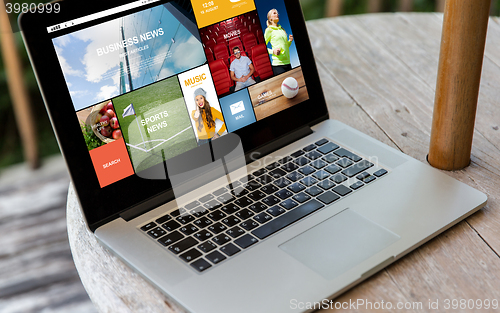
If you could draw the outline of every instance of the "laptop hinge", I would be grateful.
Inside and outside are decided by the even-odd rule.
[[[245,154],[247,164],[252,162],[262,157],[286,146],[296,141],[313,133],[313,132],[310,126],[304,126],[290,133],[284,135],[274,140],[267,144],[257,148]]]
[[[129,221],[157,207],[164,204],[169,202],[175,199],[174,193],[172,189],[167,191],[149,199],[119,214],[124,220]]]

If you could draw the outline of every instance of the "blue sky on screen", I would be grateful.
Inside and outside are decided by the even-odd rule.
[[[290,25],[285,5],[283,0],[255,0],[255,3],[258,14],[263,32],[264,34],[267,27],[266,22],[267,18],[267,14],[271,9],[275,9],[278,11],[280,20],[278,24],[282,26],[288,35],[293,34]],[[300,61],[299,61],[295,43],[295,39],[290,48],[290,61],[293,68],[294,68],[300,65]],[[270,42],[267,47],[271,48]]]
[[[119,55],[124,53],[124,49],[98,55],[98,50],[115,43],[123,41],[121,30],[123,25],[125,39],[136,37],[140,40],[127,47],[128,57],[130,65],[133,89],[139,88],[205,63],[206,59],[201,43],[162,5],[146,10],[53,39],[54,44],[67,85],[76,111],[80,110],[102,101],[130,91],[130,87],[128,75],[121,75],[121,68],[126,69],[125,57]],[[160,27],[164,35],[157,35],[141,41],[140,35],[152,31],[158,30]]]

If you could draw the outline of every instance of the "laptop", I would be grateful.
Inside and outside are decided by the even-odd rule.
[[[317,310],[304,304],[332,299],[483,207],[488,198],[482,193],[338,121],[329,118],[299,0],[233,0],[225,1],[147,0],[92,2],[62,1],[52,3],[58,10],[22,14],[19,22],[51,121],[73,182],[87,225],[101,243],[175,303],[189,312],[281,312]]]

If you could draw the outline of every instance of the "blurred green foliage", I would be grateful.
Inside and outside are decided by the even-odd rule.
[[[7,86],[8,76],[3,65],[3,60],[0,53],[0,168],[23,161],[23,156],[21,143]],[[19,33],[15,33],[16,42],[23,65],[25,81],[28,89],[32,107],[36,121],[37,132],[41,157],[46,156],[60,152],[56,142],[40,93],[23,44]],[[316,19],[324,17],[325,12],[326,0],[300,0],[306,20]],[[347,15],[354,14],[362,14],[367,12],[368,0],[344,0],[343,7],[343,14]],[[436,0],[414,0],[413,7],[413,12],[434,12],[436,5]],[[382,12],[395,12],[398,8],[398,0],[382,0]],[[493,0],[491,15],[498,16],[500,12],[500,0]],[[14,0],[17,2],[26,2],[19,0]]]

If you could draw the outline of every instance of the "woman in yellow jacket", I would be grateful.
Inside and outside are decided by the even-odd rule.
[[[196,106],[196,110],[193,110],[191,115],[193,119],[196,123],[196,129],[198,137],[198,145],[206,143],[213,139],[217,138],[226,130],[226,126],[221,112],[214,108],[212,108],[206,98],[206,91],[202,88],[197,88],[194,93],[194,98]],[[217,133],[215,127],[215,120],[218,119],[224,123]]]
[[[285,30],[278,24],[279,20],[279,15],[277,9],[272,9],[268,12],[266,23],[267,27],[264,34],[266,45],[271,41],[271,49],[268,49],[268,53],[272,56],[272,60],[273,74],[276,75],[281,74],[292,69],[290,62],[290,57],[289,48],[293,41],[293,35],[287,35]]]

